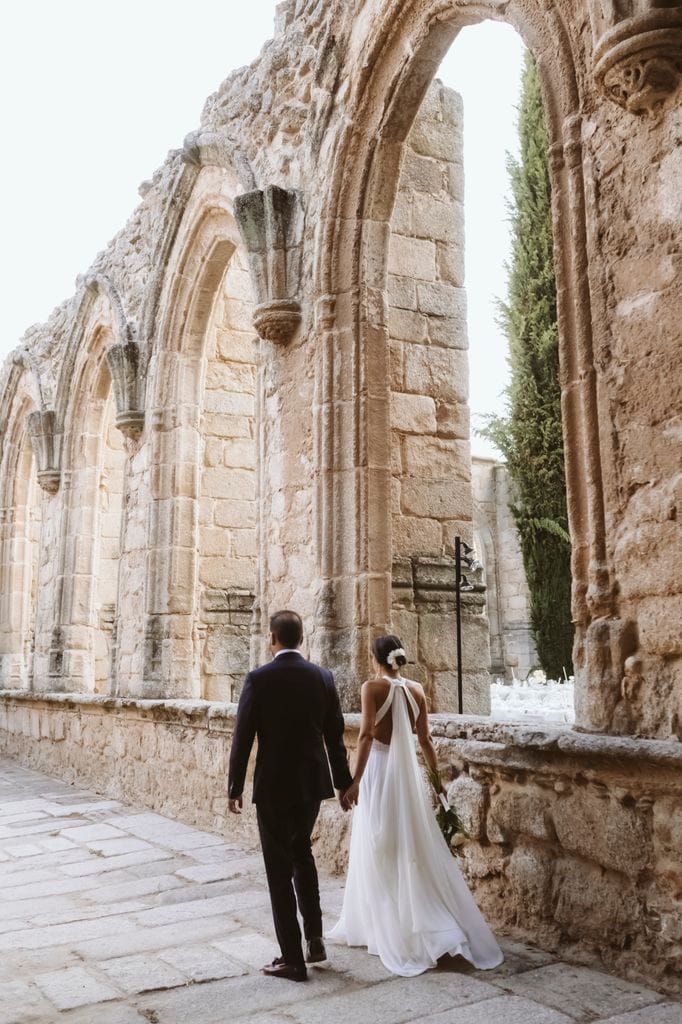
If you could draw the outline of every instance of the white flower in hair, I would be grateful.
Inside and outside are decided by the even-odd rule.
[[[397,658],[401,656],[407,660],[405,651],[401,647],[393,650],[387,655],[386,660],[387,664],[394,670],[397,666]]]

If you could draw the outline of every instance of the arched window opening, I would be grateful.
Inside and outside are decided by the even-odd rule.
[[[37,481],[35,461],[30,440],[24,429],[25,411],[17,415],[17,438],[7,444],[2,486],[6,496],[1,514],[1,552],[0,577],[3,583],[0,598],[0,687],[11,689],[34,689],[36,676],[36,635],[39,599],[39,588],[43,510],[43,493]]]
[[[459,61],[473,78],[480,75],[472,45],[476,32],[493,39],[497,63],[507,61],[507,79],[517,83],[508,109],[509,119],[515,121],[512,106],[518,103],[524,47],[511,26],[489,23],[461,30],[423,100],[404,143],[390,227],[387,267],[392,459],[392,627],[404,638],[434,711],[457,711],[454,545],[457,535],[467,544],[480,547],[460,582],[463,644],[464,711],[482,714],[490,713],[490,687],[500,673],[502,679],[523,678],[537,666],[530,625],[530,599],[503,465],[492,473],[498,485],[486,524],[478,523],[474,496],[477,488],[490,489],[490,481],[475,480],[471,450],[488,457],[494,450],[474,436],[471,413],[502,412],[501,393],[507,382],[508,347],[496,306],[508,296],[505,262],[509,257],[508,180],[505,173],[506,150],[516,150],[516,127],[511,135],[494,127],[499,111],[491,111],[490,130],[485,132],[479,107],[468,92],[471,110],[448,84]],[[463,148],[474,135],[485,140],[485,149],[477,153],[477,172],[465,176]],[[489,173],[492,162],[502,170],[502,177]],[[466,129],[468,115],[474,119],[470,133]]]
[[[205,341],[205,372],[201,417],[201,472],[198,586],[195,626],[202,698],[212,700],[235,701],[250,661],[251,628],[256,582],[257,443],[256,436],[256,346],[252,318],[253,307],[249,274],[240,248],[231,255],[207,330]]]
[[[115,407],[111,387],[103,404],[101,450],[99,476],[96,496],[97,506],[97,522],[95,540],[93,620],[94,636],[94,674],[95,692],[109,693],[113,684],[113,659],[115,651],[118,591],[119,562],[121,554],[121,536],[126,455],[124,437],[115,425]]]

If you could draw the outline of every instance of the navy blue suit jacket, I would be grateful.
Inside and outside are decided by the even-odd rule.
[[[343,741],[344,721],[332,673],[308,661],[297,652],[284,652],[270,662],[247,675],[241,692],[230,756],[228,791],[230,799],[242,796],[248,762],[254,739],[259,742],[254,773],[253,801],[286,804],[323,800],[334,796],[334,788],[344,790],[353,782]]]

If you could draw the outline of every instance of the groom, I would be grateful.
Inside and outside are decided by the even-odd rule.
[[[304,659],[298,650],[303,636],[301,617],[293,611],[279,611],[270,618],[270,646],[274,660],[248,674],[241,693],[230,757],[228,791],[230,812],[241,813],[246,768],[255,736],[258,740],[253,793],[277,939],[283,955],[262,969],[268,975],[303,982],[307,976],[306,964],[326,960],[317,873],[311,847],[311,834],[323,799],[334,797],[334,788],[344,792],[352,783],[343,737],[344,721],[331,672]],[[308,954],[304,960],[296,903],[303,919]]]

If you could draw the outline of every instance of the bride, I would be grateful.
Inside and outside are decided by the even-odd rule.
[[[502,952],[481,914],[440,831],[416,755],[413,735],[415,731],[428,768],[437,771],[436,755],[429,731],[425,694],[420,684],[400,677],[400,668],[408,662],[399,638],[391,634],[374,640],[372,651],[376,677],[362,684],[362,719],[353,785],[342,796],[347,807],[357,803],[352,824],[349,867],[340,919],[327,937],[352,946],[366,946],[392,973],[411,977],[433,967],[442,955],[462,955],[478,968],[491,969],[503,962]]]

